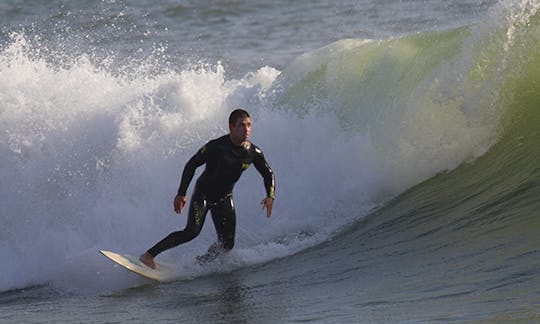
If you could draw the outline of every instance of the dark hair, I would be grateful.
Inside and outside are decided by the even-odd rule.
[[[251,118],[249,114],[246,110],[239,108],[231,112],[231,113],[229,117],[229,124],[235,125],[238,120],[238,119],[245,118]]]

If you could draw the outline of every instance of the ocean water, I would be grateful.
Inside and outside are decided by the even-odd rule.
[[[532,323],[540,321],[540,98],[540,1],[531,1],[281,1],[106,1],[34,2],[18,0],[0,2],[0,222],[0,323],[111,323],[136,322],[282,323],[286,322],[353,323]],[[178,268],[175,279],[158,285],[115,266],[97,252],[100,248],[137,255],[170,232],[183,227],[186,219],[171,210],[183,165],[202,144],[227,132],[227,114],[238,105],[247,108],[254,118],[252,141],[262,148],[275,173],[277,188],[273,216],[267,220],[258,203],[265,193],[260,177],[253,168],[247,171],[234,189],[238,218],[236,249],[203,268],[193,262],[216,238],[209,221],[199,237],[158,257]]]

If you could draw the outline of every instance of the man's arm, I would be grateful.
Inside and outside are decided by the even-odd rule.
[[[207,162],[207,146],[205,145],[187,162],[184,168],[182,175],[181,181],[179,186],[178,191],[173,203],[175,212],[180,214],[183,208],[186,203],[187,199],[186,195],[187,189],[195,173],[196,168]]]
[[[261,201],[262,208],[267,210],[267,217],[271,216],[273,203],[275,196],[275,180],[274,175],[272,170],[266,161],[262,152],[259,148],[255,148],[257,155],[254,161],[254,165],[257,170],[261,175],[263,177],[265,189],[267,194],[267,197]]]

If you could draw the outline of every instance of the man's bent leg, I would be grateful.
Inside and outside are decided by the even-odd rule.
[[[236,215],[232,195],[216,203],[211,206],[212,219],[217,233],[218,241],[210,246],[207,252],[203,255],[197,257],[197,262],[202,265],[212,261],[222,254],[222,253],[230,251],[234,245],[235,235]]]
[[[140,257],[140,261],[151,268],[155,269],[155,265],[153,259],[162,252],[194,239],[199,234],[202,229],[206,215],[208,211],[207,203],[203,196],[198,194],[194,193],[190,205],[187,222],[185,229],[181,231],[173,232],[156,244]]]
[[[236,215],[233,198],[230,196],[218,204],[212,209],[212,218],[217,235],[219,247],[224,251],[229,251],[234,247],[235,239]]]
[[[230,196],[220,202],[211,208],[212,218],[217,236],[217,242],[209,248],[209,253],[218,253],[230,251],[234,247],[235,239],[236,215],[232,196]]]

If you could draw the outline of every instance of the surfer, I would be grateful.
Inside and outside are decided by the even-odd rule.
[[[262,151],[248,140],[251,132],[251,118],[248,112],[242,109],[236,109],[229,115],[229,127],[230,133],[219,138],[210,141],[201,148],[197,152],[186,164],[183,171],[179,188],[174,201],[174,211],[180,215],[187,201],[187,189],[198,167],[206,163],[205,170],[197,180],[191,200],[187,217],[187,224],[184,230],[173,232],[140,256],[140,261],[151,268],[155,268],[154,258],[161,252],[189,241],[198,236],[202,229],[207,214],[210,209],[217,236],[217,242],[210,246],[207,253],[197,258],[199,262],[207,262],[212,260],[221,253],[231,250],[234,245],[236,221],[236,215],[232,193],[234,185],[243,173],[252,163],[263,178],[267,196],[261,202],[262,208],[266,210],[266,216],[270,218],[274,199],[274,177],[273,172],[267,163]]]

